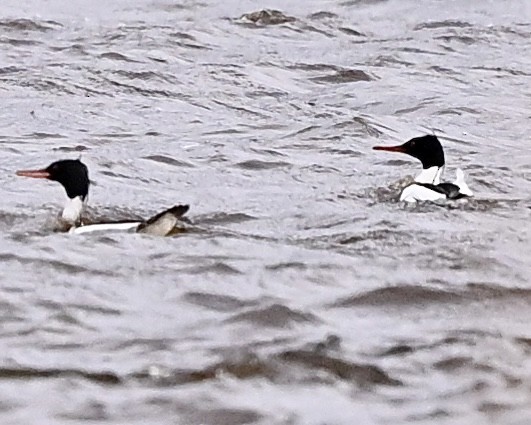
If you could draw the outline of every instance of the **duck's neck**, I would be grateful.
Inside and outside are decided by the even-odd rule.
[[[423,171],[415,177],[415,182],[420,183],[439,185],[440,181],[444,168],[444,166],[440,167],[434,166],[429,168],[421,170]]]
[[[61,215],[62,219],[71,224],[76,225],[80,224],[81,220],[81,215],[83,211],[85,204],[84,200],[79,196],[73,198],[69,198],[66,202],[65,206]]]

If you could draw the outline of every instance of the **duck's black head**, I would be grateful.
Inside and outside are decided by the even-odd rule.
[[[372,149],[406,153],[420,160],[425,170],[434,166],[441,167],[445,165],[444,151],[441,144],[435,135],[426,135],[419,137],[413,138],[401,145],[395,146],[377,146]]]
[[[68,197],[72,199],[79,197],[83,200],[87,197],[89,189],[89,180],[87,167],[78,159],[76,160],[62,160],[54,162],[44,169],[36,170],[23,170],[17,171],[16,175],[37,178],[43,178],[59,182],[65,189]]]

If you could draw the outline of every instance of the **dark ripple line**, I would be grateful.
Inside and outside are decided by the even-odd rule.
[[[472,24],[463,21],[451,20],[447,20],[443,21],[433,21],[420,24],[414,27],[414,30],[432,29],[445,28],[461,28],[472,27]]]
[[[114,86],[124,89],[129,92],[137,93],[144,96],[149,97],[160,97],[175,98],[179,99],[186,100],[187,96],[174,92],[166,90],[156,89],[147,89],[143,88],[133,85],[129,84],[121,83],[112,79],[103,77],[103,80]]]
[[[89,269],[83,266],[70,264],[59,260],[25,257],[21,257],[15,254],[9,253],[0,253],[0,261],[16,261],[22,264],[36,263],[41,266],[52,267],[70,274],[76,274],[89,273],[104,276],[113,276],[114,272]]]
[[[226,312],[232,312],[238,309],[252,306],[257,304],[257,301],[247,300],[243,300],[232,296],[201,292],[187,292],[182,297],[186,302],[217,311]]]
[[[526,288],[504,287],[492,284],[488,284],[468,283],[464,289],[446,290],[430,287],[416,285],[396,286],[384,288],[380,288],[340,299],[329,306],[342,308],[360,306],[370,306],[393,305],[397,306],[420,305],[425,305],[428,303],[458,303],[466,301],[477,301],[498,300],[517,299],[531,304],[531,289]]]
[[[352,380],[361,386],[379,385],[396,386],[402,386],[402,382],[391,377],[379,367],[370,364],[360,365],[349,362],[312,351],[298,350],[293,350],[284,352],[278,356],[282,361],[298,363],[311,368],[323,370],[328,372],[344,380]]]
[[[271,356],[266,359],[262,359],[252,354],[247,355],[237,360],[222,361],[198,370],[169,370],[155,376],[149,370],[132,373],[129,377],[141,381],[149,381],[157,385],[166,387],[208,381],[218,379],[225,373],[241,380],[260,378],[265,378],[274,382],[283,381],[290,372],[286,368],[288,364],[305,368],[308,374],[313,375],[317,369],[347,382],[351,381],[362,388],[368,388],[376,385],[391,386],[400,386],[404,384],[399,380],[391,377],[380,367],[369,364],[358,364],[330,356],[326,354],[310,350],[288,350]]]
[[[310,313],[301,312],[287,307],[280,304],[273,304],[273,305],[260,309],[252,310],[237,314],[225,321],[231,323],[248,322],[265,327],[290,328],[295,323],[315,323],[320,321],[316,316]]]
[[[17,19],[0,19],[0,27],[8,30],[29,31],[37,31],[44,32],[53,30],[57,27],[63,27],[60,23],[51,20],[39,21],[23,18]]]
[[[122,379],[117,375],[111,372],[91,372],[75,369],[46,369],[24,368],[5,368],[0,368],[0,379],[21,379],[25,380],[30,379],[59,378],[81,378],[101,384],[114,385],[122,383]]]

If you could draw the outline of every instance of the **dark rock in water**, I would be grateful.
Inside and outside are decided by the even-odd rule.
[[[288,16],[277,10],[264,9],[260,11],[245,14],[240,17],[240,20],[245,21],[249,21],[255,24],[262,25],[276,25],[295,21],[296,19],[294,17]]]

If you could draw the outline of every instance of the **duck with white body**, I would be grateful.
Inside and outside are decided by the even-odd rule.
[[[68,160],[57,161],[51,164],[47,168],[34,170],[21,170],[15,173],[19,176],[52,180],[61,184],[65,189],[67,196],[67,200],[61,215],[61,221],[65,223],[70,233],[80,234],[84,233],[106,231],[133,231],[163,236],[170,234],[174,229],[179,220],[189,209],[189,205],[178,205],[168,209],[145,221],[110,222],[85,225],[82,222],[82,215],[87,201],[90,183],[87,166],[79,160]]]
[[[445,182],[441,183],[441,179],[445,164],[445,160],[443,148],[437,137],[433,135],[424,136],[413,138],[401,145],[395,146],[377,146],[372,149],[377,150],[405,153],[418,159],[421,161],[423,169],[414,179],[415,182],[403,189],[400,198],[401,201],[411,202],[422,201],[431,201],[451,199],[458,199],[474,195],[465,182],[464,173],[461,169],[457,169],[456,174],[456,180],[452,183]]]

